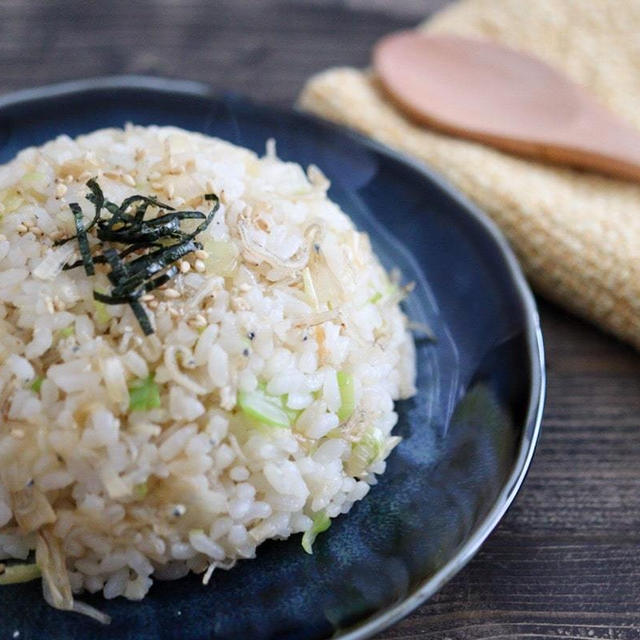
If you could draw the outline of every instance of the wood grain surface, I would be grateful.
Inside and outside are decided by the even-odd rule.
[[[640,637],[640,357],[635,352],[546,302],[540,303],[548,361],[548,399],[540,444],[525,486],[510,511],[473,561],[435,597],[402,622],[381,634],[379,638],[414,639],[538,638],[632,640]],[[413,25],[447,0],[218,0],[114,0],[0,0],[0,92],[68,79],[122,73],[147,73],[206,81],[219,90],[239,92],[269,103],[291,105],[308,75],[333,65],[367,65],[372,44],[384,33]]]

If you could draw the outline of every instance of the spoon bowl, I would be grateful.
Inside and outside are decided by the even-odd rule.
[[[373,67],[388,97],[414,120],[451,134],[475,140],[521,155],[602,172],[615,177],[640,180],[640,133],[599,105],[585,90],[539,59],[491,42],[474,40],[452,35],[426,35],[411,30],[388,35],[377,44],[373,53]]]

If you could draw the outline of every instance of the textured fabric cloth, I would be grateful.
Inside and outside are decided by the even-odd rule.
[[[585,172],[524,160],[479,144],[438,133],[409,121],[381,94],[370,72],[338,67],[310,78],[299,99],[300,106],[321,116],[348,125],[425,162],[455,184],[495,220],[510,241],[530,279],[539,292],[640,348],[640,185]],[[590,90],[599,102],[640,130],[640,0],[477,0],[464,0],[445,9],[418,28],[431,32],[450,32],[493,40],[539,56]]]

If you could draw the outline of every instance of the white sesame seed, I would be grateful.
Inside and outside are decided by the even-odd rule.
[[[63,183],[59,183],[56,187],[55,192],[55,196],[58,198],[62,198],[66,193],[68,189],[68,187],[64,184]]]
[[[155,299],[155,298],[154,294],[150,293],[148,293],[143,295],[142,295],[140,299],[144,302],[149,302]]]
[[[205,263],[201,260],[197,259],[194,263],[194,268],[196,272],[201,273],[205,272],[206,268],[206,267]]]
[[[42,236],[44,232],[37,226],[35,226],[31,228],[31,232],[37,237],[38,237]]]
[[[167,288],[164,292],[165,297],[171,299],[176,299],[182,296],[181,295],[176,289],[171,288]]]
[[[184,260],[182,261],[181,261],[179,266],[181,273],[185,274],[189,272],[191,270],[191,266],[188,261]]]
[[[16,230],[19,233],[26,233],[28,229],[27,228],[24,224],[21,223],[17,225]]]
[[[156,171],[153,171],[149,173],[149,180],[154,181],[156,181],[162,178],[162,174]]]
[[[159,302],[156,300],[152,300],[147,303],[147,304],[150,309],[154,310],[158,308]]]
[[[194,252],[195,257],[201,260],[205,260],[209,258],[209,254],[206,250],[199,249]]]
[[[128,185],[134,187],[136,184],[135,179],[129,174],[125,174],[122,176],[122,180]]]
[[[167,194],[169,198],[173,198],[175,191],[175,187],[173,183],[170,183],[166,189]]]
[[[235,297],[231,299],[231,306],[233,310],[238,311],[245,311],[250,309],[250,304],[243,298],[239,297]]]

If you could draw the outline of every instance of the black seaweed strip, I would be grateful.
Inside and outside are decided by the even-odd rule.
[[[107,304],[129,304],[146,336],[154,332],[149,318],[139,299],[145,293],[164,285],[180,272],[174,263],[186,255],[203,247],[193,239],[209,225],[221,203],[215,194],[206,194],[204,199],[216,202],[207,216],[200,211],[178,211],[152,197],[137,195],[126,198],[119,206],[105,199],[102,190],[94,178],[86,182],[91,192],[85,196],[94,205],[96,210],[92,223],[85,229],[81,207],[76,203],[70,205],[76,224],[76,235],[58,242],[58,245],[77,237],[82,259],[64,267],[69,270],[83,264],[88,275],[95,274],[94,263],[108,264],[111,269],[107,276],[113,287],[111,292],[107,294],[94,291],[94,299]],[[113,247],[100,245],[103,254],[91,255],[87,234],[96,225],[98,240],[129,246],[120,251]],[[180,221],[188,219],[202,220],[194,231],[188,234],[180,229]],[[143,220],[148,206],[154,206],[169,212],[147,221]],[[126,257],[138,250],[147,250],[147,253],[126,262]],[[111,218],[102,218],[102,209],[111,214]],[[128,211],[135,203],[140,203],[133,214]],[[173,239],[171,244],[163,243]]]
[[[87,236],[84,226],[83,217],[83,212],[78,203],[71,203],[69,206],[73,214],[76,228],[76,235],[85,271],[87,275],[94,275],[95,271]]]

